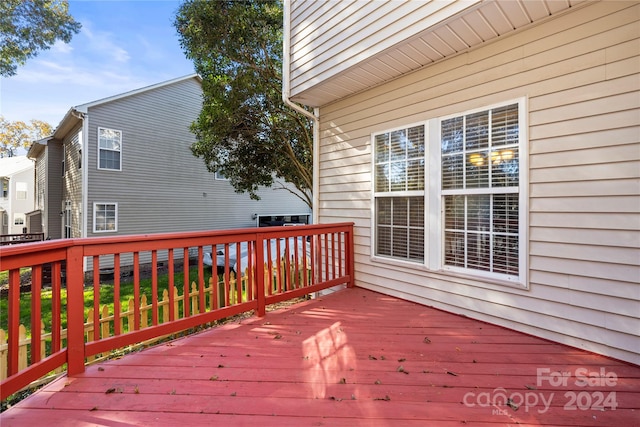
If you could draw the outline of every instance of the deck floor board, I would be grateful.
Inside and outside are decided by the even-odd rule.
[[[305,426],[544,425],[565,426],[640,425],[640,367],[624,363],[499,327],[358,288],[345,290],[270,313],[263,317],[245,319],[87,367],[86,372],[73,378],[62,377],[0,415],[2,426],[47,426],[89,425],[112,426],[138,425]],[[538,383],[538,368],[550,373],[570,373],[564,384]],[[587,375],[601,372],[615,375],[614,385],[603,378]],[[579,372],[584,372],[591,383],[580,386]],[[500,399],[502,393],[513,400]]]

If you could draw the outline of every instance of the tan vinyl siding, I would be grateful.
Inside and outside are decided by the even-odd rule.
[[[201,97],[200,85],[195,77],[88,108],[87,163],[88,181],[87,228],[89,236],[170,232],[253,227],[257,224],[252,214],[296,214],[309,212],[309,207],[286,190],[264,189],[259,190],[260,201],[251,200],[248,195],[236,193],[228,181],[214,179],[214,174],[207,171],[202,159],[194,157],[189,148],[196,138],[188,128],[200,113]],[[98,127],[122,131],[121,171],[97,169],[97,143]],[[93,203],[118,203],[118,233],[93,233]]]
[[[640,5],[636,2],[597,2],[467,52],[321,108],[320,201],[320,222],[355,220],[356,284],[640,364],[640,105]],[[371,261],[371,134],[521,97],[527,97],[529,187],[528,221],[529,227],[529,289],[519,289],[400,263]]]
[[[417,27],[431,26],[454,15],[461,10],[469,7],[477,2],[461,1],[452,2],[430,1],[403,2],[361,1],[338,1],[324,2],[312,0],[295,1],[291,14],[291,88],[294,95],[323,79],[336,75],[358,62],[382,52],[395,44],[416,34],[416,27],[393,25],[409,15],[414,22],[421,22]],[[364,88],[368,86],[366,73],[362,73],[360,80],[353,80],[353,84]],[[390,69],[390,75],[395,74]],[[416,54],[411,52],[404,55]]]

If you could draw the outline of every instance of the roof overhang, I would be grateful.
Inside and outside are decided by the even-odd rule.
[[[412,36],[332,76],[320,80],[315,84],[290,95],[291,100],[313,107],[318,107],[366,90],[459,54],[463,53],[495,41],[500,38],[532,26],[594,1],[594,0],[478,0],[470,3],[469,7],[442,21],[418,31]]]

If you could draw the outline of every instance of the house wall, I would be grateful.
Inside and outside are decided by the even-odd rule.
[[[14,225],[14,214],[18,213],[25,214],[33,210],[34,202],[34,171],[33,167],[29,167],[29,168],[16,173],[10,178],[10,188],[11,206],[8,230],[10,234],[18,234],[22,233],[24,228],[28,228],[25,215],[24,225]],[[26,199],[17,199],[17,183],[25,183],[27,186],[27,192]]]
[[[6,198],[0,196],[0,211],[6,211],[6,218],[0,218],[3,234],[22,234],[24,228],[28,228],[25,214],[33,210],[34,202],[34,169],[33,162],[24,156],[8,157],[0,159],[0,173],[8,186],[8,193]],[[18,197],[18,188],[26,190],[26,197],[23,199]],[[21,215],[24,220],[23,224],[15,225],[16,215]]]
[[[416,34],[417,28],[422,29],[432,26],[479,2],[480,1],[435,1],[401,2],[363,1],[347,2],[306,0],[292,2],[291,19],[291,92],[293,96],[321,80],[338,74],[368,57],[373,56]],[[417,25],[395,25],[400,21],[408,18]]]
[[[80,150],[82,149],[81,136],[82,127],[79,125],[65,137],[62,143],[64,148],[62,155],[64,156],[65,164],[65,170],[62,180],[63,182],[61,211],[66,209],[65,201],[71,202],[71,238],[77,238],[82,237],[82,219],[83,215],[82,208],[82,167]],[[61,226],[65,226],[63,218]]]
[[[321,109],[320,190],[319,217],[321,222],[355,221],[356,283],[360,286],[632,362],[640,364],[640,221],[640,172],[640,34],[640,5],[636,2],[598,2],[412,73]],[[527,97],[529,126],[528,289],[485,282],[394,262],[373,262],[371,255],[372,148],[370,134],[521,97]]]
[[[46,162],[45,173],[46,195],[45,199],[46,207],[45,211],[46,219],[45,238],[57,239],[62,237],[62,218],[60,214],[63,207],[63,182],[61,178],[62,174],[62,161],[63,149],[60,141],[50,140],[46,147]]]
[[[256,227],[252,214],[307,213],[310,209],[303,202],[285,190],[261,189],[258,193],[263,200],[257,201],[251,200],[248,195],[237,194],[227,180],[217,180],[206,168],[202,159],[194,157],[189,147],[196,139],[188,128],[199,116],[201,101],[201,84],[194,78],[90,107],[88,112],[87,145],[88,190],[87,235],[92,236],[189,231],[249,227]],[[122,171],[101,170],[97,169],[97,144],[98,126],[122,131]],[[97,202],[118,203],[118,233],[93,233],[93,204]]]

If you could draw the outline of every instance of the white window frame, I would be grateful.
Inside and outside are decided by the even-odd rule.
[[[423,127],[424,133],[424,150],[428,151],[428,129],[423,121],[382,131],[371,134],[372,154],[372,192],[371,209],[372,213],[371,217],[372,225],[371,227],[372,233],[371,254],[372,258],[384,261],[391,260],[403,263],[410,263],[416,265],[420,265],[416,259],[408,257],[396,257],[376,254],[378,239],[378,218],[376,208],[377,204],[377,200],[385,198],[409,198],[420,197],[425,198],[428,179],[427,174],[427,169],[425,168],[425,175],[423,176],[424,188],[420,190],[388,191],[376,191],[376,167],[377,165],[375,148],[376,146],[376,136],[417,127]],[[428,241],[426,223],[423,222],[424,242]],[[423,261],[427,256],[425,243],[423,243]],[[425,204],[425,213],[427,208]],[[397,228],[392,225],[391,228]],[[411,227],[407,224],[407,228]],[[410,159],[415,160],[416,158]]]
[[[425,270],[477,280],[487,283],[512,286],[528,289],[528,183],[528,113],[527,98],[523,97],[435,118],[422,122],[425,127],[425,208],[425,243],[424,262],[385,257],[376,255],[377,229],[375,179],[375,135],[416,126],[421,123],[415,123],[371,134],[372,162],[371,235],[371,261],[401,265],[418,270]],[[518,223],[518,275],[501,274],[472,269],[445,265],[444,248],[445,244],[444,203],[441,172],[441,121],[456,117],[463,116],[513,104],[518,104],[519,178],[517,193],[519,206]]]
[[[15,191],[16,189],[16,200],[27,200],[28,196],[28,183],[26,182],[16,182]]]
[[[122,171],[123,155],[122,157],[123,132],[120,130],[102,127],[98,127],[97,134],[97,153],[98,151],[97,160],[97,169],[101,170],[110,171]],[[111,131],[119,133],[119,145],[120,149],[116,150],[108,148],[101,148],[100,141],[101,131]],[[101,167],[101,153],[104,152],[117,152],[119,155],[119,168],[117,169],[113,168]]]
[[[118,231],[118,216],[119,210],[117,202],[93,202],[93,233],[113,233]],[[96,212],[97,214],[98,205],[111,205],[115,207],[115,225],[113,230],[105,229],[97,229],[97,217]]]
[[[63,234],[64,238],[71,238],[73,233],[72,224],[72,201],[68,200],[64,202],[63,219]]]
[[[225,177],[221,172],[217,171],[216,171],[214,175],[215,180],[229,181],[229,178]]]
[[[9,197],[10,189],[10,183],[9,179],[5,178],[1,178],[0,181],[0,193],[1,198],[6,199],[10,198]]]
[[[14,213],[13,216],[13,226],[25,226],[26,222],[26,215],[23,213]]]

